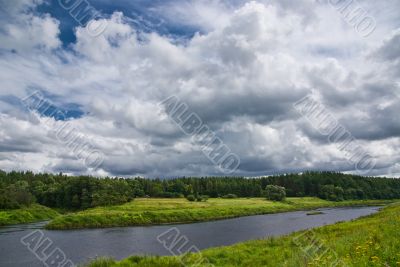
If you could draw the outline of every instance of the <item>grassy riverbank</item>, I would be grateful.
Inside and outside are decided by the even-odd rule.
[[[11,210],[0,210],[0,226],[16,224],[30,223],[40,221],[49,220],[59,216],[58,212],[54,210],[37,204],[34,204],[29,207],[19,209]]]
[[[106,207],[100,207],[76,213],[60,216],[56,218],[47,225],[47,229],[70,229],[127,226],[146,225],[196,222],[252,215],[311,209],[322,207],[355,206],[353,205],[377,205],[389,203],[390,201],[369,200],[361,201],[353,201],[333,202],[311,197],[306,197],[302,198],[289,198],[284,202],[274,202],[268,201],[262,198],[216,199],[210,199],[206,202],[190,202],[185,199],[136,199],[132,202],[122,205]]]
[[[329,266],[335,262],[339,263],[335,266],[400,266],[400,204],[396,203],[388,206],[376,214],[348,222],[317,228],[311,231],[296,233],[279,238],[272,238],[241,243],[231,246],[208,249],[196,254],[189,254],[183,257],[142,257],[134,256],[119,262],[109,259],[100,259],[91,263],[88,267],[135,267],[144,266],[148,267],[155,266],[166,267],[191,266],[199,262],[203,263],[195,266],[230,266],[285,266],[289,267],[306,266]],[[312,244],[321,246],[320,250],[315,250]]]

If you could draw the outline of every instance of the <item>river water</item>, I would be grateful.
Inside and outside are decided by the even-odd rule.
[[[307,215],[308,211],[302,211],[252,216],[200,223],[156,226],[74,230],[64,231],[50,231],[42,229],[46,222],[22,225],[17,225],[0,228],[0,267],[36,267],[46,266],[21,242],[21,238],[37,230],[41,230],[43,234],[43,239],[48,238],[53,242],[48,253],[54,248],[59,248],[65,253],[66,257],[76,264],[81,264],[99,256],[109,256],[119,259],[125,258],[131,255],[168,255],[172,253],[157,240],[158,236],[170,230],[169,234],[179,234],[178,238],[184,237],[188,239],[186,247],[194,246],[199,249],[219,246],[223,246],[254,239],[259,239],[271,236],[281,236],[292,232],[335,223],[341,221],[347,221],[377,212],[380,207],[354,207],[348,208],[317,209],[324,214],[314,215]]]

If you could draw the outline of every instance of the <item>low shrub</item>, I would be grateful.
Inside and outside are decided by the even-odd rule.
[[[195,196],[193,195],[188,195],[186,198],[187,200],[192,202],[196,200]]]

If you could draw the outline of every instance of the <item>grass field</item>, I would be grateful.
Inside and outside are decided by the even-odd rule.
[[[30,206],[30,207],[12,210],[0,210],[0,226],[16,224],[21,224],[47,220],[52,219],[60,215],[59,213],[49,208],[36,204]]]
[[[299,210],[304,210],[322,207],[352,206],[357,205],[376,205],[389,203],[391,201],[378,201],[374,200],[333,202],[322,200],[318,198],[306,197],[302,198],[289,198],[284,202],[274,202],[268,201],[262,198],[257,198],[219,199],[221,198],[210,199],[206,202],[190,202],[185,199],[136,199],[132,202],[123,205],[107,207],[100,207],[87,210],[81,212],[64,215],[57,217],[46,226],[49,229],[62,229],[97,228],[123,226],[151,225],[155,224],[184,223],[204,221],[251,215],[263,214]]]
[[[311,231],[303,231],[279,238],[272,238],[241,243],[231,246],[208,249],[196,254],[188,254],[182,257],[144,257],[134,256],[119,262],[109,259],[98,259],[87,266],[91,267],[140,267],[160,266],[165,267],[192,266],[200,262],[197,266],[250,266],[254,267],[269,266],[273,267],[282,266],[288,267],[309,266],[355,266],[359,267],[374,266],[400,266],[400,203],[390,205],[376,214],[348,222],[317,228]],[[321,248],[315,249],[317,245]]]

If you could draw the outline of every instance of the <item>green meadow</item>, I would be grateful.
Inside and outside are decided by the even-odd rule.
[[[99,259],[89,264],[88,267],[153,267],[204,266],[250,266],[254,267],[269,266],[273,267],[282,266],[288,267],[309,266],[347,266],[362,267],[373,266],[391,267],[400,266],[400,202],[388,206],[376,214],[368,216],[352,221],[316,228],[311,231],[298,232],[278,238],[271,238],[246,242],[230,246],[207,249],[196,254],[188,254],[178,257],[146,257],[134,256],[118,262],[111,259]],[[317,250],[312,244],[320,246]],[[303,238],[307,235],[311,238]]]
[[[30,223],[40,221],[49,220],[59,216],[58,212],[54,210],[38,204],[33,204],[29,207],[24,208],[9,210],[0,210],[0,226],[16,224]]]
[[[301,198],[288,198],[283,202],[275,202],[269,201],[264,198],[242,198],[232,199],[212,198],[205,202],[191,202],[183,198],[177,199],[140,198],[128,203],[121,205],[94,208],[75,213],[58,216],[46,226],[49,229],[55,229],[59,230],[70,229],[93,228],[118,227],[131,226],[165,224],[187,223],[230,218],[244,216],[301,210],[308,210],[323,207],[328,207],[377,205],[381,205],[393,202],[388,200],[361,200],[334,202],[312,197],[305,197]]]

